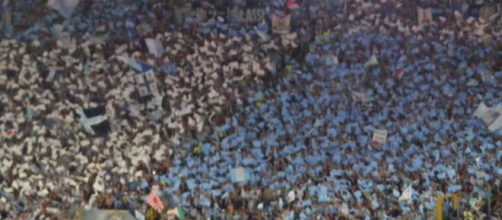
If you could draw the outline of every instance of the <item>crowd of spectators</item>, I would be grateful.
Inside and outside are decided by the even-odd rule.
[[[146,213],[147,219],[168,218],[165,211],[179,206],[190,219],[382,219],[411,216],[415,219],[428,219],[433,215],[437,195],[463,194],[462,203],[479,218],[502,218],[502,145],[501,130],[493,131],[472,114],[482,102],[493,107],[502,105],[502,36],[496,19],[483,20],[474,9],[480,5],[463,5],[458,1],[441,6],[442,11],[435,10],[433,21],[422,23],[413,15],[418,7],[437,7],[436,1],[321,1],[298,1],[298,8],[290,7],[293,1],[274,1],[269,5],[254,4],[249,1],[190,2],[113,0],[109,1],[81,1],[70,18],[65,18],[53,10],[38,8],[39,20],[25,29],[5,28],[0,44],[0,215],[0,219],[73,219],[76,207],[108,209],[126,209],[138,217]],[[247,22],[225,15],[230,7],[262,9],[267,13],[261,22]],[[82,111],[104,108],[107,127],[94,131],[83,118]],[[275,34],[269,16],[292,14],[290,34]],[[153,186],[159,186],[159,196],[166,206],[164,212],[151,214],[146,202]],[[194,8],[224,12],[213,17],[183,16],[176,12],[187,4]],[[374,145],[372,137],[375,128],[388,131],[387,141]],[[146,72],[153,73],[145,91],[139,83]],[[158,55],[147,42],[151,38],[162,45]],[[238,182],[233,177],[234,170],[244,171]]]

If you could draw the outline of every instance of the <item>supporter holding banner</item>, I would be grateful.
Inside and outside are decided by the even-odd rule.
[[[153,186],[149,196],[148,197],[147,201],[148,205],[149,205],[159,213],[160,213],[163,211],[164,207],[164,205],[162,201],[160,200],[159,195],[159,191],[158,186]]]

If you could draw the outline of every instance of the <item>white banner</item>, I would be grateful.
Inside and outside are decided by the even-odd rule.
[[[387,139],[388,131],[384,129],[374,129],[372,141],[372,145],[378,145],[385,144]]]

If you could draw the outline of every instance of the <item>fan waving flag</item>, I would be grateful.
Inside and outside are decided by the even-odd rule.
[[[147,203],[154,209],[159,213],[161,213],[164,208],[164,206],[158,195],[158,192],[155,190],[153,190],[148,197]]]
[[[86,109],[78,108],[75,113],[79,116],[79,122],[83,125],[86,132],[92,135],[102,135],[107,133],[110,129],[110,125],[106,114],[106,110],[105,106],[99,106],[101,107],[89,108]]]
[[[60,13],[63,17],[67,18],[71,17],[72,14],[76,6],[78,5],[79,1],[80,0],[49,0],[47,4],[48,6],[49,7],[54,9]]]

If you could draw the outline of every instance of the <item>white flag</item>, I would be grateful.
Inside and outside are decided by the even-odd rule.
[[[492,132],[494,132],[502,128],[502,104],[490,108],[483,103],[481,103],[474,113],[474,116],[479,118],[487,125],[489,130]]]
[[[374,146],[379,145],[386,143],[387,135],[388,135],[388,131],[384,129],[374,129],[373,137],[372,140],[371,144]]]
[[[412,199],[413,191],[413,189],[411,185],[409,185],[403,192],[399,198],[399,201],[408,201]]]
[[[146,44],[148,48],[149,52],[157,57],[159,57],[163,55],[165,51],[165,50],[162,43],[158,40],[156,39],[148,38],[146,39],[145,40]]]
[[[373,54],[369,60],[365,63],[365,66],[371,66],[378,65],[378,63],[379,63],[377,58],[375,54]]]

